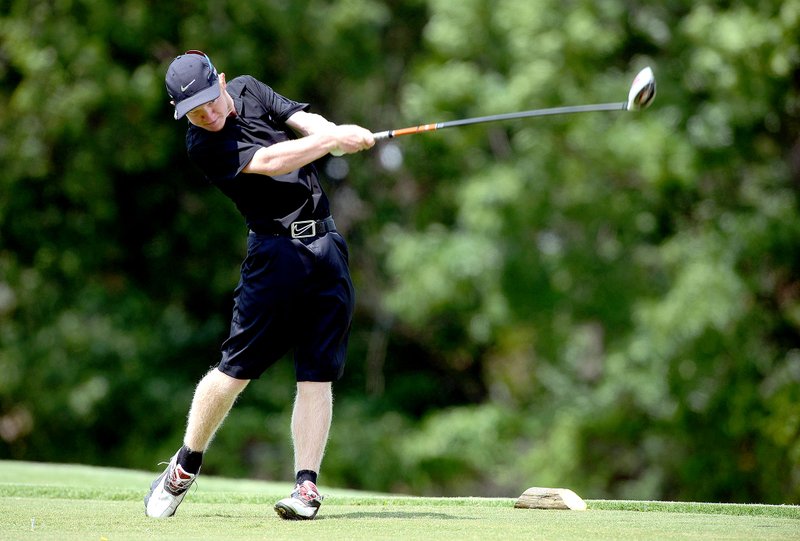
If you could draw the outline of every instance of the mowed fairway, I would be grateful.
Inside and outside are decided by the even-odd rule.
[[[91,467],[0,461],[0,539],[85,540],[198,540],[202,539],[271,540],[319,539],[356,540],[398,539],[403,540],[455,539],[476,540],[534,539],[539,540],[607,539],[800,540],[800,506],[731,505],[646,502],[588,501],[588,511],[549,511],[513,509],[514,498],[411,498],[320,487],[326,498],[317,520],[305,522],[281,521],[271,508],[275,501],[290,492],[290,484],[201,477],[173,518],[161,521],[144,517],[142,498],[156,473]]]

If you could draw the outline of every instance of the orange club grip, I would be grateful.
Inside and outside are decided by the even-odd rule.
[[[425,124],[417,126],[393,130],[393,136],[397,137],[398,136],[407,135],[416,133],[429,131],[433,131],[437,129],[437,124]]]

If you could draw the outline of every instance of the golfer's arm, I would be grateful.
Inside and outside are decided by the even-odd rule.
[[[337,141],[330,131],[337,126],[319,115],[298,111],[287,120],[286,124],[302,137],[298,139],[291,140],[260,148],[241,172],[274,176],[285,174],[295,170],[327,154],[337,147]]]
[[[336,140],[330,135],[323,133],[319,133],[306,136],[299,139],[282,142],[258,149],[249,163],[243,168],[242,172],[247,173],[274,176],[282,175],[298,169],[303,166],[327,154],[337,147]]]
[[[293,114],[287,119],[286,124],[301,136],[305,136],[331,130],[337,126],[320,115],[303,111],[298,111]]]

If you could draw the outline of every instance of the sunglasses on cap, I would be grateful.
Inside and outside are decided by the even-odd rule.
[[[211,75],[216,75],[216,70],[211,61],[208,55],[202,51],[193,49],[184,52],[184,55],[189,55],[189,54],[201,56],[203,57]]]

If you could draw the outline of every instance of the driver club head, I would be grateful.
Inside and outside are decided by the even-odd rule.
[[[647,108],[652,102],[656,94],[656,81],[651,67],[644,67],[636,76],[630,88],[626,110],[639,110]]]

